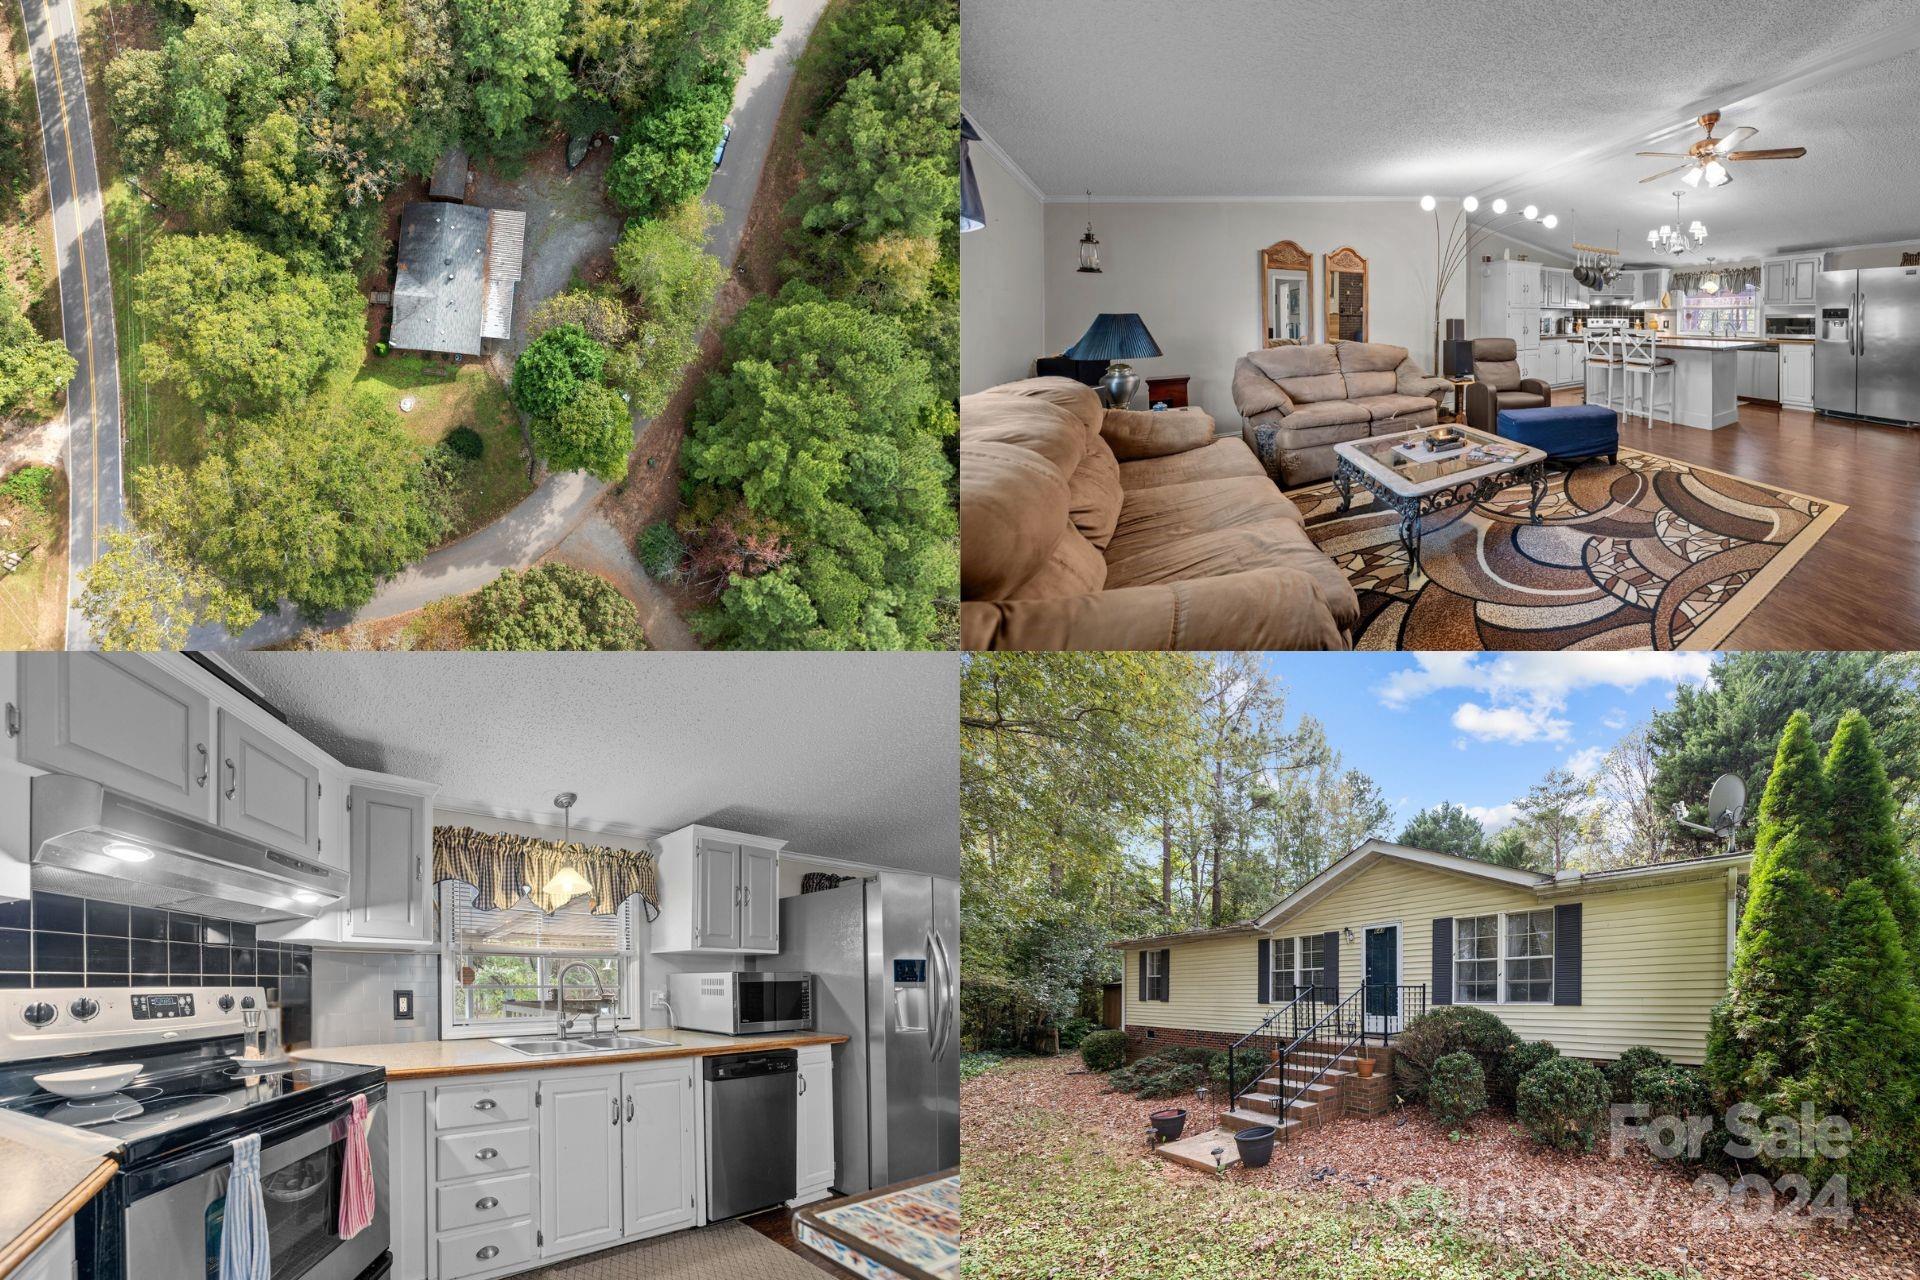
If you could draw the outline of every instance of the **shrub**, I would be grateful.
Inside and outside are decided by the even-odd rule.
[[[1141,1099],[1170,1097],[1190,1092],[1204,1085],[1223,1095],[1227,1087],[1226,1058],[1224,1051],[1198,1046],[1177,1046],[1141,1059],[1109,1074],[1109,1085],[1117,1091],[1132,1093]]]
[[[479,460],[483,455],[485,446],[483,438],[472,428],[464,425],[453,428],[445,437],[443,443],[453,454],[462,459],[469,461]]]
[[[1714,1159],[1724,1151],[1727,1138],[1702,1073],[1690,1068],[1670,1064],[1648,1068],[1636,1074],[1631,1084],[1631,1100],[1649,1107],[1647,1122],[1659,1121],[1663,1117],[1672,1117],[1680,1122],[1678,1128],[1660,1124],[1650,1136],[1659,1142],[1665,1150],[1648,1147],[1657,1157],[1676,1159],[1686,1164]],[[1694,1117],[1712,1118],[1713,1126],[1705,1135],[1697,1151],[1692,1149],[1686,1138],[1687,1122]]]
[[[1478,1060],[1467,1052],[1454,1052],[1442,1056],[1433,1063],[1428,1080],[1427,1103],[1433,1117],[1449,1129],[1460,1129],[1475,1115],[1487,1108],[1487,1095],[1484,1072]]]
[[[1076,1049],[1088,1035],[1098,1029],[1095,1023],[1090,1019],[1082,1017],[1074,1017],[1066,1020],[1060,1027],[1059,1043],[1062,1049],[1070,1051]]]
[[[1605,1076],[1588,1062],[1558,1056],[1530,1070],[1519,1082],[1516,1092],[1516,1113],[1521,1126],[1538,1142],[1558,1149],[1591,1151],[1605,1125],[1610,1095]]]
[[[677,576],[686,555],[686,546],[678,533],[670,523],[660,522],[648,526],[641,532],[636,543],[636,554],[645,572],[655,579],[671,579]]]
[[[989,1051],[980,1052],[964,1052],[961,1056],[959,1070],[961,1081],[969,1080],[984,1074],[1006,1061],[1000,1053]]]
[[[468,604],[467,622],[472,648],[490,651],[599,651],[644,649],[645,644],[635,606],[610,583],[597,575],[552,562],[519,572],[509,569],[473,595]]]
[[[1468,1052],[1479,1062],[1484,1078],[1499,1081],[1505,1059],[1519,1043],[1519,1037],[1494,1014],[1469,1006],[1443,1006],[1410,1020],[1395,1043],[1394,1072],[1397,1093],[1416,1100],[1425,1097],[1431,1067],[1440,1058],[1454,1052]]]
[[[50,466],[26,465],[16,469],[0,481],[0,497],[9,498],[28,506],[45,508],[53,493],[57,473]]]
[[[1080,1044],[1079,1049],[1084,1064],[1090,1071],[1109,1072],[1121,1067],[1125,1058],[1127,1038],[1124,1032],[1119,1030],[1101,1030],[1088,1035]]]
[[[1634,1083],[1640,1072],[1676,1066],[1671,1058],[1645,1046],[1633,1046],[1603,1068],[1610,1090],[1611,1100],[1616,1103],[1624,1103],[1634,1100]]]
[[[1503,1057],[1499,1072],[1489,1080],[1490,1091],[1497,1100],[1510,1107],[1514,1104],[1514,1095],[1519,1080],[1535,1067],[1560,1056],[1557,1048],[1547,1041],[1522,1041]]]

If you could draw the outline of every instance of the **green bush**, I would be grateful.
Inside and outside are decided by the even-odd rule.
[[[1634,1083],[1639,1074],[1649,1070],[1668,1068],[1676,1066],[1671,1058],[1645,1046],[1633,1046],[1602,1068],[1609,1085],[1612,1102],[1624,1103],[1634,1100]]]
[[[1112,1072],[1109,1076],[1109,1085],[1117,1091],[1131,1093],[1142,1099],[1171,1097],[1190,1092],[1204,1085],[1223,1095],[1228,1086],[1225,1051],[1198,1046],[1177,1046],[1140,1059],[1131,1065]]]
[[[473,428],[462,425],[454,428],[447,434],[442,443],[456,456],[467,461],[478,461],[483,455],[485,446],[483,438]]]
[[[1671,1064],[1644,1069],[1633,1078],[1630,1101],[1648,1106],[1647,1123],[1671,1116],[1678,1125],[1659,1124],[1649,1136],[1660,1144],[1659,1150],[1650,1143],[1649,1150],[1659,1158],[1675,1159],[1686,1164],[1715,1160],[1724,1150],[1727,1138],[1703,1075],[1691,1068]],[[1713,1126],[1704,1136],[1696,1151],[1686,1138],[1688,1121],[1697,1117],[1713,1118]]]
[[[658,579],[672,579],[678,574],[686,556],[686,546],[678,533],[670,523],[658,522],[644,528],[636,541],[636,554],[645,572],[651,577]]]
[[[509,391],[516,406],[537,420],[552,420],[580,394],[582,387],[598,383],[605,365],[608,350],[577,324],[563,324],[547,330],[531,341],[515,363]]]
[[[1446,1005],[1409,1020],[1396,1042],[1393,1069],[1397,1093],[1412,1099],[1424,1099],[1432,1066],[1442,1056],[1459,1051],[1471,1054],[1480,1064],[1484,1078],[1496,1082],[1496,1093],[1507,1056],[1519,1045],[1519,1037],[1495,1015],[1472,1006]]]
[[[474,594],[468,603],[467,620],[471,648],[490,651],[600,651],[644,649],[644,638],[635,606],[609,582],[595,574],[556,563],[546,563],[519,572],[509,569]]]
[[[1119,1030],[1102,1030],[1090,1034],[1080,1043],[1079,1050],[1084,1064],[1089,1071],[1108,1072],[1121,1067],[1125,1058],[1127,1038],[1124,1032]]]
[[[30,507],[44,508],[51,499],[57,474],[51,466],[27,465],[16,469],[0,481],[0,498],[8,498]]]
[[[1099,1028],[1090,1018],[1074,1017],[1066,1020],[1060,1027],[1059,1043],[1063,1050],[1071,1051],[1078,1048],[1087,1036]]]
[[[1500,1070],[1490,1082],[1490,1090],[1498,1101],[1509,1107],[1513,1105],[1515,1092],[1519,1080],[1535,1067],[1559,1057],[1558,1049],[1548,1041],[1524,1041],[1515,1046],[1503,1059]]]
[[[1005,1061],[1001,1054],[989,1051],[965,1052],[961,1055],[959,1070],[961,1081],[969,1080],[984,1074]]]
[[[1487,1108],[1487,1095],[1484,1072],[1478,1060],[1467,1052],[1454,1052],[1442,1056],[1433,1063],[1429,1076],[1427,1092],[1428,1108],[1436,1120],[1449,1129],[1460,1129],[1475,1115]]]
[[[1531,1069],[1518,1083],[1516,1094],[1516,1115],[1522,1127],[1538,1142],[1556,1149],[1591,1151],[1606,1123],[1610,1095],[1606,1079],[1597,1068],[1582,1060],[1557,1057]]]

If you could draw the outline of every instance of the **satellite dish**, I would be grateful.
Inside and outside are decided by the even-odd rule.
[[[1709,835],[1725,841],[1728,852],[1732,852],[1736,835],[1744,816],[1746,789],[1742,780],[1735,774],[1724,774],[1717,779],[1711,788],[1708,800],[1708,826],[1685,820],[1685,806],[1676,802],[1674,809],[1674,818],[1677,824],[1705,836]]]

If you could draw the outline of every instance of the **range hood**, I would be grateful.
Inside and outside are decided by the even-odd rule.
[[[343,872],[238,837],[218,827],[181,816],[88,780],[62,774],[45,774],[32,779],[30,825],[33,887],[110,901],[220,915],[230,919],[259,923],[315,917],[344,898],[349,877]]]

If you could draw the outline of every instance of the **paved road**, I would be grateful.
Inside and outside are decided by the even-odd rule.
[[[69,595],[77,598],[81,576],[99,554],[102,532],[123,527],[120,396],[114,314],[103,217],[73,0],[20,0],[29,38],[52,212],[64,336],[79,367],[67,396],[68,437],[66,459],[70,486]],[[82,617],[69,607],[67,648],[89,647],[91,639]]]
[[[327,618],[323,625],[330,628],[395,616],[444,597],[474,591],[508,568],[523,569],[555,549],[578,531],[600,552],[623,539],[594,507],[606,486],[581,471],[549,476],[510,513],[468,537],[434,552],[382,585],[371,601],[356,611]],[[797,60],[827,0],[771,0],[769,10],[784,21],[772,46],[750,57],[737,86],[732,117],[734,128],[723,163],[710,181],[705,199],[722,207],[724,218],[715,228],[708,251],[732,266]],[[189,639],[191,647],[207,649],[249,649],[282,643],[298,635],[307,625],[293,608],[284,607],[236,637],[218,628],[201,628]],[[692,644],[683,622],[652,613],[657,648]],[[667,604],[656,588],[652,593],[656,606]]]

